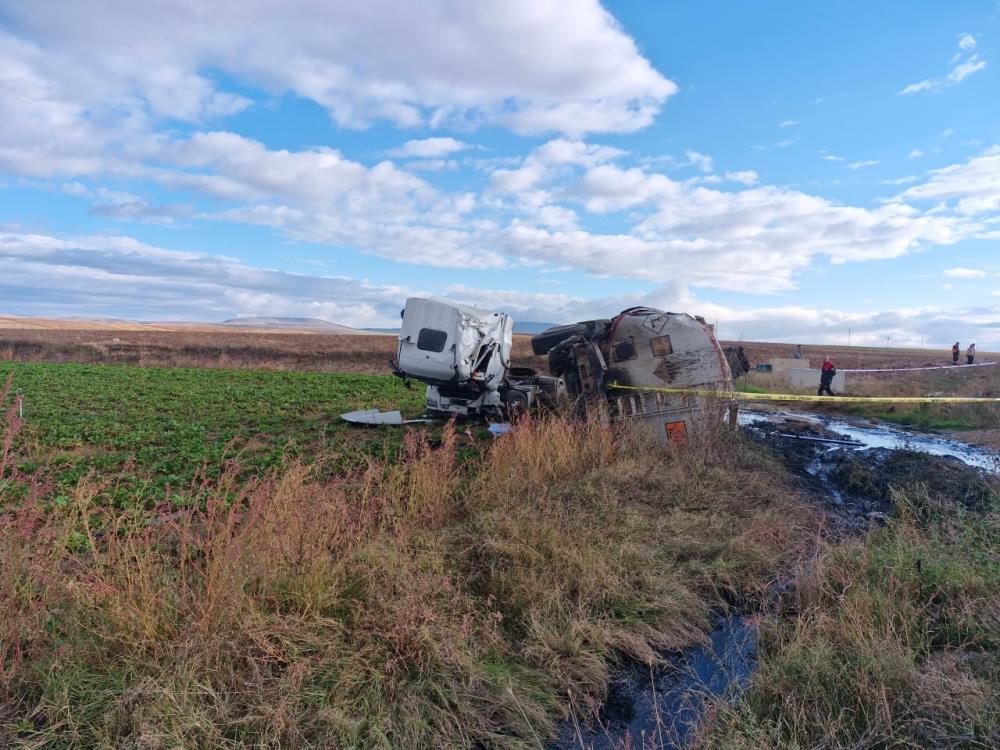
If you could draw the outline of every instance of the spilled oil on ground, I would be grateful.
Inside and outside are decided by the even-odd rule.
[[[819,505],[828,519],[824,532],[831,540],[856,535],[885,522],[893,508],[893,492],[922,484],[930,497],[945,496],[974,512],[985,508],[992,493],[990,478],[1000,475],[1000,456],[987,449],[944,438],[860,421],[849,421],[820,415],[749,411],[741,414],[740,424],[747,433],[771,447],[796,477],[806,495]],[[653,667],[637,662],[624,663],[609,684],[607,700],[589,722],[564,721],[550,750],[611,750],[650,747],[672,750],[688,747],[715,700],[734,702],[749,683],[757,665],[758,633],[751,613],[732,611],[719,615],[705,641],[681,652],[665,655],[663,663]],[[781,591],[773,591],[775,603],[781,598]]]
[[[756,667],[757,631],[749,618],[733,613],[717,619],[705,642],[668,657],[663,664],[651,668],[634,661],[617,674],[609,686],[608,699],[596,720],[587,725],[568,721],[561,726],[560,736],[554,748],[586,748],[590,750],[614,750],[631,745],[636,748],[653,747],[672,750],[686,747],[705,714],[706,705],[716,699],[733,700],[748,683]]]

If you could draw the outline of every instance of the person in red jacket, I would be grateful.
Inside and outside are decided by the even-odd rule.
[[[831,386],[833,379],[836,374],[836,369],[831,359],[827,356],[823,362],[821,370],[821,379],[818,394],[821,396],[825,394],[831,396],[836,395],[831,391]]]

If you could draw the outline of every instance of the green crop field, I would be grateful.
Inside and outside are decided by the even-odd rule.
[[[182,368],[148,368],[108,365],[0,363],[0,385],[13,373],[15,390],[23,394],[25,423],[18,441],[21,473],[36,473],[55,485],[55,500],[64,499],[81,478],[91,474],[104,486],[101,495],[121,505],[169,500],[173,490],[188,489],[193,481],[216,477],[231,459],[238,458],[243,471],[266,471],[297,459],[312,461],[316,456],[336,454],[341,461],[354,450],[358,455],[381,454],[399,444],[399,430],[354,428],[340,422],[338,414],[358,407],[401,408],[410,416],[422,411],[423,388],[408,389],[393,376]]]

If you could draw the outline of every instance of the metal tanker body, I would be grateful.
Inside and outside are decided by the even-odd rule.
[[[711,327],[703,319],[646,307],[629,308],[612,319],[590,321],[548,329],[532,339],[535,354],[548,354],[551,374],[563,377],[568,395],[578,398],[582,408],[607,420],[624,419],[643,422],[658,436],[668,441],[679,442],[713,422],[721,421],[726,409],[734,410],[735,406],[725,400],[651,390],[616,389],[615,385],[644,389],[675,388],[720,391],[732,391],[732,378],[729,365]]]

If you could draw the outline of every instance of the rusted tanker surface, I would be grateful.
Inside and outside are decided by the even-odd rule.
[[[688,435],[722,419],[726,409],[734,410],[735,406],[723,400],[651,390],[615,389],[616,385],[653,389],[674,388],[732,391],[732,378],[729,365],[711,327],[703,319],[646,307],[635,307],[624,311],[612,319],[596,320],[548,329],[532,338],[533,351],[539,355],[548,354],[551,373],[564,379],[567,394],[578,399],[582,408],[607,420],[626,419],[643,422],[660,437],[669,441],[685,441]]]

